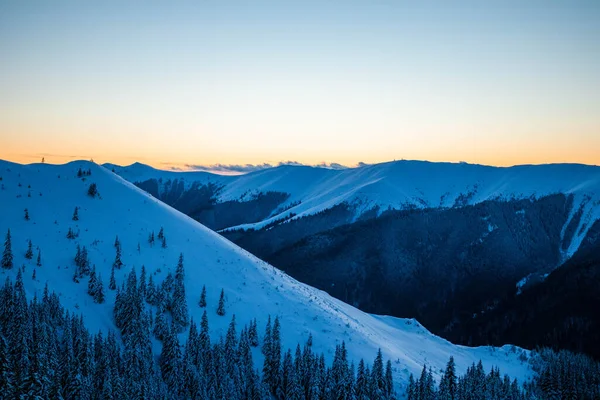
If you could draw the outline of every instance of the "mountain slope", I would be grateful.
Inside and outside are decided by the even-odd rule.
[[[596,222],[589,232],[588,236],[577,253],[563,265],[552,272],[541,282],[524,289],[521,293],[513,295],[488,312],[477,316],[464,326],[461,333],[473,343],[498,343],[504,340],[512,340],[528,348],[543,347],[550,347],[586,353],[600,360],[600,316],[597,309],[600,299],[600,222]]]
[[[141,184],[161,180],[180,181],[182,192],[195,185],[213,184],[219,189],[214,191],[214,203],[236,201],[243,202],[251,200],[260,193],[274,192],[288,194],[287,198],[276,207],[272,207],[269,217],[261,217],[250,223],[246,222],[226,227],[230,229],[247,228],[257,229],[284,219],[313,215],[336,205],[345,203],[352,207],[354,218],[372,210],[423,208],[445,208],[476,204],[489,200],[504,200],[538,198],[557,193],[574,196],[573,209],[564,229],[573,221],[573,235],[566,235],[563,247],[566,258],[576,251],[592,223],[600,217],[600,167],[574,164],[527,165],[504,168],[458,163],[435,163],[416,161],[397,161],[341,170],[299,166],[282,166],[238,176],[223,176],[202,172],[175,172],[161,171],[139,164],[123,167],[107,165],[127,180]],[[157,193],[152,193],[161,198],[165,186],[155,184]]]
[[[16,268],[1,271],[3,275],[16,275],[17,266],[25,265],[25,287],[30,296],[41,293],[45,284],[60,294],[62,303],[69,309],[83,313],[89,330],[114,329],[112,314],[115,293],[107,290],[107,303],[95,304],[86,292],[86,281],[77,284],[72,281],[76,244],[86,245],[90,260],[107,284],[115,252],[113,245],[117,234],[122,245],[125,267],[117,272],[117,284],[121,283],[132,266],[139,270],[143,264],[157,282],[161,282],[169,271],[174,271],[179,254],[184,253],[186,271],[185,280],[187,301],[191,316],[198,321],[203,311],[197,305],[202,285],[206,285],[211,332],[223,335],[233,313],[241,326],[256,316],[260,328],[264,326],[268,315],[281,317],[283,346],[293,348],[298,342],[303,343],[312,333],[316,351],[323,351],[331,357],[335,344],[345,340],[351,359],[371,359],[379,347],[386,358],[394,359],[395,379],[400,384],[405,383],[409,373],[418,373],[425,362],[440,371],[450,355],[454,356],[460,371],[480,359],[488,366],[497,365],[504,372],[522,379],[530,375],[529,367],[518,359],[519,354],[511,345],[498,349],[485,347],[475,348],[456,346],[431,334],[415,321],[368,315],[322,292],[300,283],[255,257],[188,217],[162,203],[104,168],[88,162],[76,162],[60,166],[40,164],[21,165],[0,161],[0,233],[11,229]],[[28,240],[41,250],[42,267],[36,267],[35,262],[24,258]],[[167,241],[167,248],[149,245],[147,238],[152,231],[157,232],[163,227]],[[227,317],[219,317],[214,313],[221,288],[225,291],[227,302]],[[93,198],[86,194],[91,183],[97,183],[99,197]],[[76,178],[78,168],[91,171],[91,177]],[[73,240],[65,238],[69,227],[78,232],[78,237]],[[79,222],[71,219],[75,207],[79,207]],[[28,210],[30,221],[24,220],[24,209]],[[37,277],[35,281],[30,278],[35,268]]]

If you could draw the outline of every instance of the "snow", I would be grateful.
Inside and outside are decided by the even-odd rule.
[[[117,234],[122,245],[124,268],[116,271],[117,284],[121,283],[133,266],[139,272],[143,264],[159,283],[169,271],[174,272],[180,252],[184,254],[186,295],[191,317],[199,322],[203,310],[197,306],[202,286],[206,284],[210,327],[213,335],[224,334],[233,313],[240,327],[256,317],[262,334],[268,315],[281,317],[283,345],[294,349],[297,342],[304,343],[311,333],[314,338],[314,348],[331,358],[336,344],[345,340],[350,358],[357,362],[361,357],[371,364],[378,348],[392,361],[398,391],[406,383],[410,373],[419,374],[424,362],[438,371],[444,367],[450,355],[455,357],[458,370],[464,372],[469,365],[481,359],[486,367],[499,366],[502,372],[522,380],[528,378],[532,373],[527,363],[519,360],[520,350],[512,346],[472,348],[454,345],[432,334],[415,321],[368,314],[331,297],[324,292],[302,284],[255,257],[183,214],[167,206],[107,169],[89,162],[75,162],[59,166],[43,164],[20,165],[0,160],[0,207],[0,235],[11,229],[15,268],[1,271],[2,275],[16,276],[18,266],[25,264],[24,282],[28,296],[40,295],[46,283],[59,294],[64,307],[83,314],[90,331],[115,329],[112,318],[114,292],[108,290],[108,281],[115,254],[114,241]],[[88,247],[90,261],[101,275],[107,292],[107,303],[95,304],[86,292],[87,280],[77,284],[72,281],[74,265],[73,259],[77,243]],[[36,260],[26,260],[24,256],[29,238],[41,250],[43,266],[37,269],[37,281],[30,279]],[[291,185],[289,179],[273,174],[277,169],[264,172],[262,191],[269,185]],[[165,250],[157,243],[151,248],[147,240],[150,231],[157,233],[163,226],[168,246]],[[327,170],[325,174],[313,169],[305,173],[321,180],[315,187],[322,187],[337,171]],[[227,300],[225,317],[216,316],[216,305],[222,287]],[[341,170],[346,174],[337,177],[348,182],[330,190],[339,194],[342,186],[349,190],[353,175]],[[87,195],[87,188],[92,181],[97,184],[100,198],[92,198]],[[75,176],[79,167],[92,170],[92,175],[84,180]],[[74,241],[65,238],[69,227],[80,233]],[[71,221],[75,206],[79,206],[79,221]],[[287,169],[288,174],[304,174],[304,169]],[[230,196],[241,190],[237,185],[227,189]],[[30,222],[24,219],[24,208],[29,210]],[[372,175],[366,168],[362,173]],[[136,251],[139,242],[142,251]]]
[[[462,163],[436,163],[420,161],[396,161],[340,170],[303,166],[282,166],[236,176],[224,176],[202,172],[176,172],[162,171],[140,164],[124,167],[115,167],[115,171],[131,182],[140,181],[152,178],[183,179],[188,187],[195,181],[204,182],[212,180],[221,184],[223,188],[218,197],[218,201],[237,200],[248,200],[259,192],[275,191],[289,193],[290,197],[280,206],[283,211],[257,223],[234,226],[227,229],[258,229],[272,222],[295,214],[294,219],[317,213],[341,203],[347,203],[355,208],[356,217],[376,207],[380,210],[392,209],[442,207],[450,207],[479,203],[491,199],[505,200],[535,198],[561,193],[574,196],[573,211],[583,207],[583,215],[575,234],[565,253],[568,258],[577,250],[592,223],[600,217],[600,167],[576,164],[524,165],[504,168]]]

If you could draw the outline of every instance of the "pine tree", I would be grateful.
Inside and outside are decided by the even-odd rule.
[[[157,239],[163,239],[164,237],[164,231],[162,226],[160,229],[157,237],[159,238]]]
[[[161,247],[163,248],[167,248],[166,237],[163,236],[161,240]]]
[[[81,269],[83,274],[88,275],[90,271],[90,263],[88,257],[88,253],[87,249],[84,245],[81,252]]]
[[[13,256],[11,244],[11,238],[10,229],[8,229],[5,240],[3,254],[1,262],[2,268],[9,269],[13,268]]]
[[[207,306],[206,299],[206,288],[204,284],[203,286],[200,297],[199,304],[198,302],[199,307],[203,308]]]
[[[456,398],[457,386],[457,379],[455,369],[455,365],[454,358],[451,356],[447,364],[443,379],[444,379],[447,391],[447,398],[453,400]]]
[[[183,254],[180,254],[179,260],[176,269],[173,298],[171,311],[174,323],[178,326],[187,326],[189,320],[187,303],[185,293],[184,277]]]
[[[77,173],[77,177],[80,178],[83,176],[83,173],[81,168],[79,168]]]
[[[377,396],[383,396],[385,393],[385,382],[383,378],[383,357],[381,353],[381,348],[377,352],[377,356],[375,357],[375,361],[373,361],[373,368],[371,371],[371,383],[375,392]]]
[[[165,336],[160,357],[160,368],[162,377],[164,381],[170,389],[176,392],[179,387],[179,382],[181,363],[181,351],[180,346],[175,334],[175,327],[172,327]]]
[[[69,239],[74,239],[75,237],[75,235],[71,227],[69,227],[68,232],[66,237]]]
[[[251,321],[248,334],[249,338],[249,342],[252,347],[256,347],[260,344],[259,343],[257,328],[257,322],[255,318],[253,321]]]
[[[42,266],[41,255],[41,249],[38,249],[38,254],[36,264],[39,268],[40,267]]]
[[[76,206],[73,213],[72,219],[73,221],[77,221],[79,220],[78,213],[78,207]]]
[[[34,280],[35,282],[36,278],[36,270],[34,267],[32,275],[32,280]]]
[[[24,210],[24,219],[27,221],[31,220],[30,219],[29,212],[28,214],[28,210],[26,207]]]
[[[90,276],[88,283],[88,287],[87,292],[90,296],[95,297],[97,288],[97,284],[96,271],[95,266],[93,266],[91,271]]]
[[[280,323],[277,316],[274,321],[273,326],[271,341],[271,361],[272,365],[271,369],[273,374],[273,380],[271,384],[272,393],[276,393],[280,385],[281,364],[282,352],[281,340]]]
[[[369,390],[368,377],[365,373],[365,368],[364,361],[362,358],[359,362],[358,367],[355,388],[355,395],[357,400],[363,400],[367,398]]]
[[[168,330],[168,326],[161,306],[159,306],[154,320],[154,324],[153,333],[156,338],[160,340],[164,339],[166,335]]]
[[[385,394],[388,398],[392,396],[394,390],[393,385],[393,378],[391,361],[389,359],[386,364],[385,374],[384,378],[385,384]]]
[[[148,240],[149,244],[152,246],[154,243],[155,239],[154,232],[153,232],[149,235]]]
[[[114,264],[111,269],[111,273],[109,281],[109,289],[111,290],[115,290],[116,288],[115,271],[115,269]]]
[[[117,235],[114,245],[116,251],[115,258],[113,265],[115,268],[120,269],[123,265],[121,258],[122,253],[121,246],[120,242]]]
[[[261,350],[264,357],[262,377],[264,384],[269,388],[270,392],[275,378],[274,375],[272,359],[273,358],[272,345],[272,335],[271,318],[269,315],[265,330],[263,341],[263,345]]]
[[[97,196],[98,192],[96,183],[92,183],[89,187],[88,191],[88,195],[93,198]]]
[[[225,314],[225,303],[224,290],[222,289],[220,296],[220,297],[217,310],[217,315],[222,316],[226,315]]]
[[[30,239],[28,242],[28,248],[25,254],[25,258],[31,260],[33,257],[32,241]]]
[[[154,305],[156,305],[156,293],[155,295],[156,290],[154,282],[153,277],[151,274],[149,277],[148,284],[146,290],[146,300],[149,304]]]
[[[146,269],[144,265],[142,265],[141,270],[140,277],[139,290],[139,294],[143,301],[147,300],[146,299],[147,293],[147,287],[146,276],[147,274]]]
[[[209,329],[209,324],[206,310],[204,310],[201,320],[199,339],[199,343],[201,351],[204,355],[208,352],[211,346],[210,342]],[[205,371],[208,367],[208,360],[205,366]]]
[[[104,303],[105,297],[104,292],[104,288],[101,276],[101,274],[98,274],[97,280],[94,297],[94,301],[99,304],[100,304]]]

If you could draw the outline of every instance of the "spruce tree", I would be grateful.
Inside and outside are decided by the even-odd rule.
[[[224,290],[222,289],[220,296],[220,297],[217,310],[217,315],[222,316],[226,315],[225,314],[225,303]]]
[[[10,229],[8,229],[5,240],[3,254],[1,262],[2,268],[9,269],[13,268],[13,256],[11,242],[11,238]]]
[[[179,343],[176,337],[176,327],[171,327],[165,336],[163,341],[163,345],[160,357],[160,367],[162,378],[169,388],[175,393],[178,391],[180,382],[179,383],[181,367],[181,351]]]
[[[209,324],[206,310],[204,310],[201,320],[200,328],[199,341],[200,348],[202,353],[206,354],[209,350],[211,346],[209,332]],[[208,369],[208,364],[204,366]]]
[[[30,219],[29,213],[27,208],[25,208],[24,211],[24,219],[27,221],[31,220]]]
[[[272,365],[271,368],[273,376],[273,379],[271,383],[271,387],[272,393],[276,393],[279,387],[280,383],[281,366],[282,350],[281,341],[280,322],[277,316],[274,321],[273,326],[271,342],[271,361]]]
[[[371,374],[371,379],[374,391],[379,396],[383,396],[385,393],[385,383],[384,378],[383,359],[381,349],[379,349],[376,357],[373,364]]]
[[[166,334],[167,334],[168,326],[161,306],[159,306],[156,315],[154,319],[154,324],[153,333],[155,337],[159,340],[163,340]]]
[[[149,304],[154,305],[156,305],[156,289],[152,275],[150,275],[148,280],[148,284],[146,290],[146,300]]]
[[[105,298],[103,282],[102,281],[101,274],[98,274],[95,291],[94,297],[94,301],[99,304],[105,303],[104,302]]]
[[[35,281],[36,279],[36,268],[33,268],[32,279],[33,280]]]
[[[71,227],[69,227],[68,232],[66,237],[69,239],[74,239],[75,237],[74,233]]]
[[[198,302],[199,307],[203,308],[207,306],[206,299],[206,288],[204,284],[203,286],[200,297],[199,304]]]
[[[113,263],[113,266],[118,269],[120,269],[123,265],[121,258],[122,253],[121,246],[120,242],[117,235],[114,245],[116,251],[115,255],[115,259]]]
[[[90,271],[90,262],[89,262],[87,249],[84,245],[81,251],[81,266],[80,270],[83,275],[88,275]]]
[[[147,274],[146,269],[144,265],[142,265],[141,269],[139,287],[139,294],[143,301],[147,300],[146,299],[147,293],[147,287],[146,276]]]
[[[36,264],[39,268],[40,267],[42,266],[41,255],[41,249],[38,249],[38,254]]]
[[[447,387],[447,395],[449,399],[454,400],[456,396],[457,388],[457,379],[455,369],[455,364],[453,356],[451,356],[447,364],[446,369],[444,375],[444,380]]]
[[[88,195],[93,198],[97,196],[98,192],[96,183],[93,183],[89,186],[88,191]]]
[[[109,288],[110,290],[114,290],[116,289],[115,270],[114,264],[111,268],[111,273],[109,281]]]
[[[387,360],[384,379],[385,383],[385,394],[388,398],[391,397],[394,391],[393,384],[393,378],[391,361]]]
[[[184,277],[185,275],[183,261],[183,254],[180,254],[175,276],[171,313],[172,313],[174,323],[178,326],[187,326],[188,322],[189,322],[187,302],[185,292]]]
[[[97,284],[96,271],[95,266],[93,266],[91,271],[90,276],[88,283],[88,287],[87,292],[90,296],[95,297],[97,288]]]
[[[30,239],[28,242],[28,248],[25,254],[25,258],[31,260],[33,257],[32,241]]]
[[[251,321],[248,333],[249,342],[252,347],[257,347],[259,344],[258,334],[257,329],[257,322],[255,318],[253,321]]]
[[[73,221],[77,221],[79,220],[78,213],[78,207],[76,206],[73,213],[72,219]]]

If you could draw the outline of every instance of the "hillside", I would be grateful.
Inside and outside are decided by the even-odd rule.
[[[204,222],[201,211],[222,203],[231,202],[245,203],[256,199],[257,194],[284,193],[286,199],[270,207],[269,212],[256,213],[252,221],[242,220],[228,224],[216,224],[216,229],[257,229],[281,220],[312,215],[340,204],[346,204],[352,209],[352,220],[373,211],[377,214],[388,209],[450,208],[476,204],[489,200],[508,201],[518,199],[538,198],[559,193],[574,196],[571,213],[564,226],[564,231],[572,222],[574,234],[563,239],[564,256],[568,257],[576,251],[592,223],[600,217],[600,167],[574,164],[525,165],[503,168],[461,163],[434,163],[418,161],[397,161],[341,170],[301,166],[282,166],[237,176],[224,176],[202,172],[177,172],[161,171],[138,163],[125,167],[106,165],[130,182],[134,182],[157,197],[162,199],[173,195],[179,199],[188,189],[214,185],[208,197],[194,205],[188,204],[177,207],[175,199],[166,202]]]
[[[521,379],[530,376],[529,367],[518,359],[519,353],[511,346],[500,348],[473,348],[456,346],[430,333],[415,321],[369,315],[331,297],[325,293],[296,281],[183,214],[169,207],[103,167],[87,162],[78,162],[57,166],[43,164],[21,165],[0,161],[0,232],[11,230],[15,266],[25,265],[25,288],[29,296],[40,295],[46,283],[50,289],[60,293],[61,302],[69,309],[83,314],[90,331],[114,329],[112,314],[115,293],[107,290],[107,303],[95,304],[87,293],[85,281],[78,284],[72,281],[76,244],[85,245],[89,251],[89,257],[106,284],[115,255],[114,242],[117,235],[122,245],[124,267],[115,274],[119,285],[131,268],[140,269],[143,264],[156,282],[162,281],[169,271],[174,272],[180,252],[184,254],[186,297],[192,319],[199,321],[203,311],[197,305],[202,285],[206,285],[211,330],[214,335],[224,334],[232,314],[242,326],[257,317],[259,328],[265,327],[267,316],[280,316],[284,346],[294,348],[297,342],[303,343],[312,333],[315,350],[324,352],[331,357],[335,344],[345,340],[350,359],[372,359],[378,348],[382,349],[385,358],[393,360],[395,378],[398,385],[405,383],[410,373],[418,374],[425,362],[439,371],[452,354],[460,371],[465,371],[468,365],[481,359],[488,368],[495,364],[504,372]],[[25,259],[28,240],[32,240],[35,251],[41,250],[42,267],[35,267],[35,261]],[[168,247],[150,246],[147,240],[151,232],[157,233],[163,227]],[[221,318],[214,312],[221,288],[225,291],[227,315]],[[97,183],[99,197],[93,198],[86,194],[91,183]],[[91,171],[91,176],[78,178],[76,173],[80,168]],[[69,227],[79,235],[75,240],[66,238]],[[2,271],[3,275],[15,276],[17,268]],[[79,221],[71,220],[75,207],[79,208]],[[30,217],[28,221],[23,217],[26,208]],[[36,281],[31,278],[34,267],[36,271]]]
[[[528,348],[549,347],[586,353],[600,360],[600,316],[597,309],[600,297],[600,222],[596,222],[578,252],[563,265],[552,272],[542,281],[525,289],[521,292],[507,298],[494,309],[473,318],[463,328],[461,333],[473,343],[499,343],[505,340],[513,340]]]

